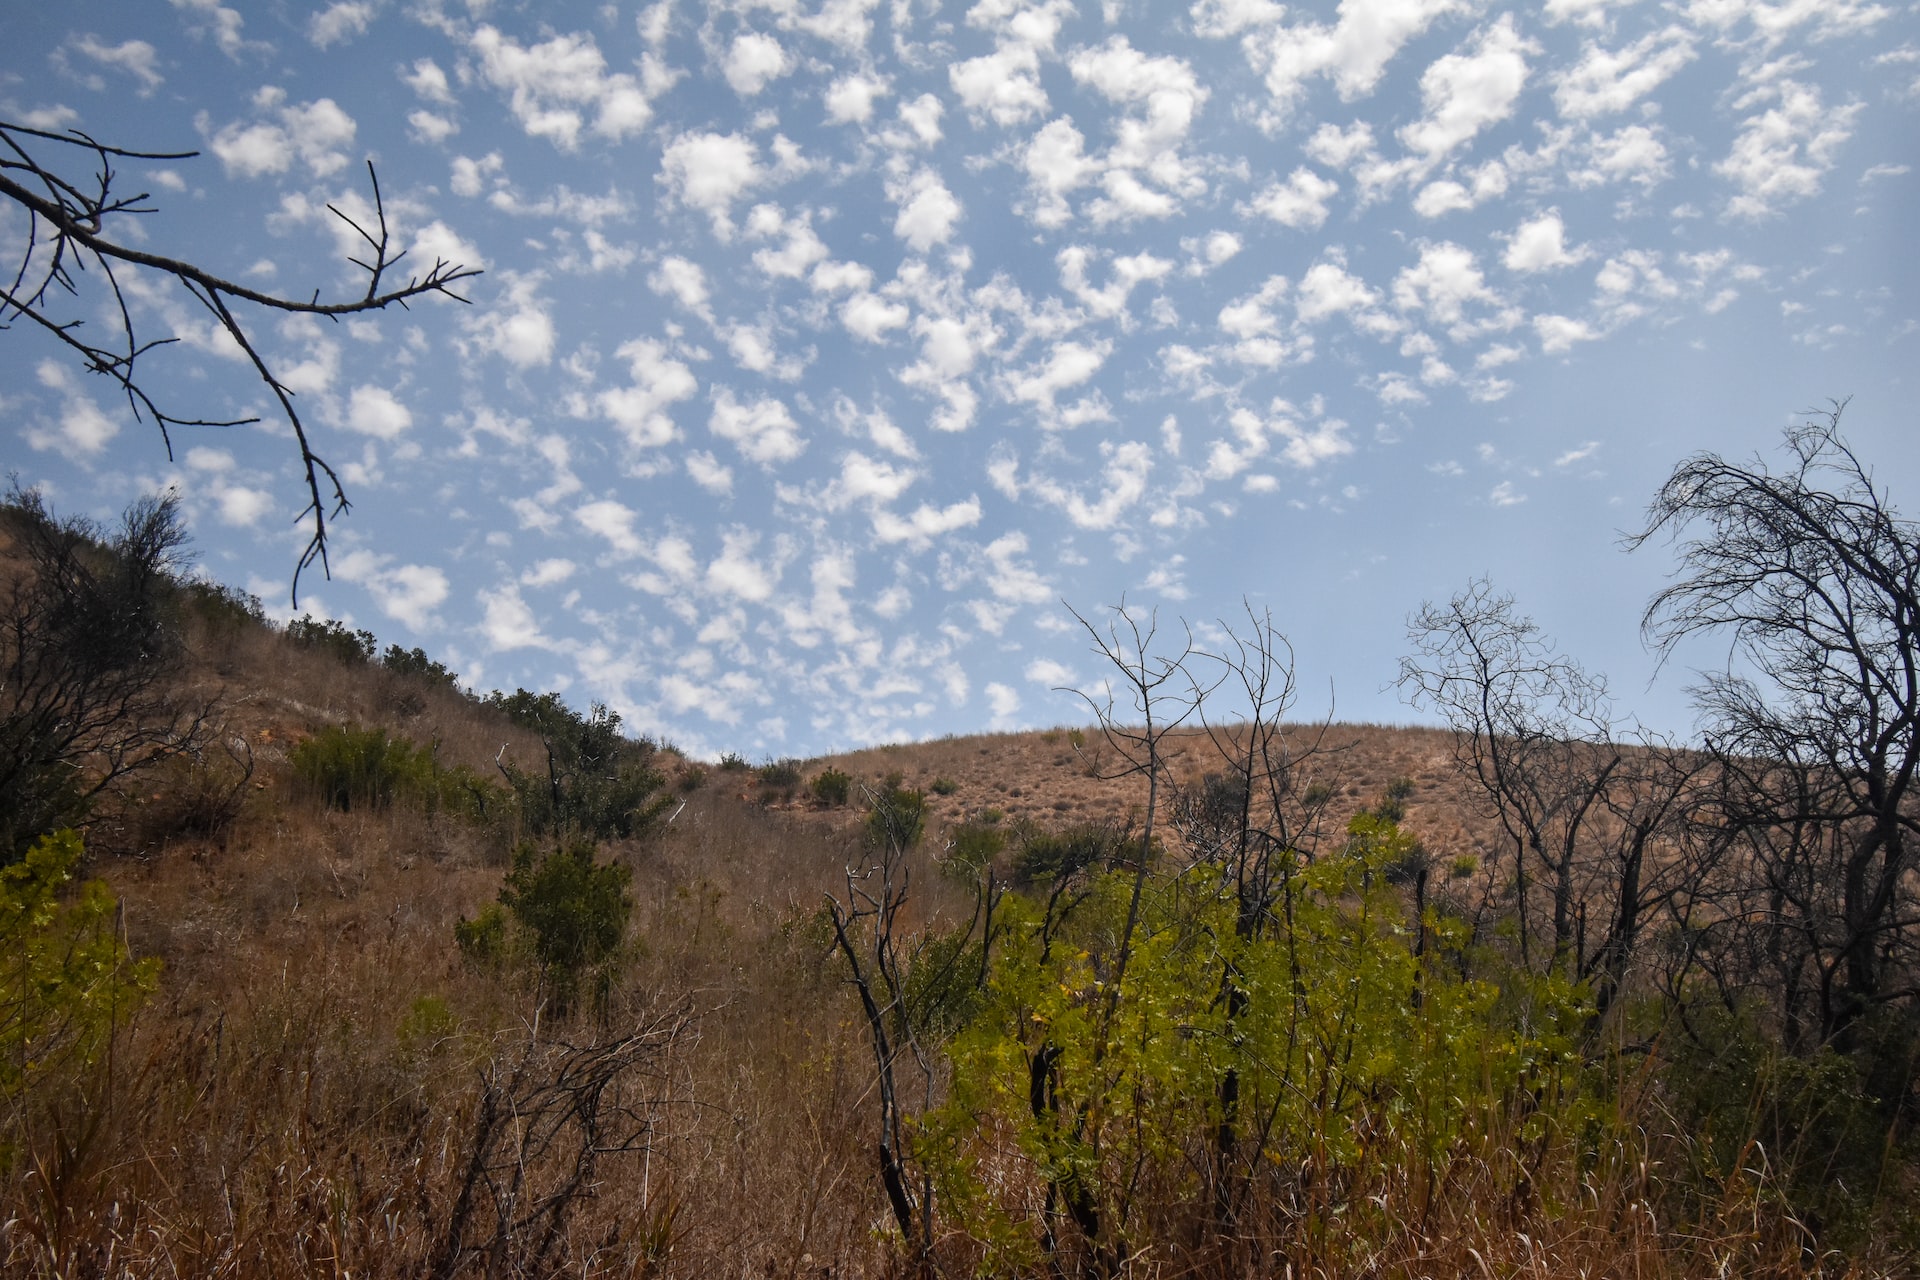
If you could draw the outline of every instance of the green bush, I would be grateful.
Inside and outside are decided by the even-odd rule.
[[[134,1013],[157,986],[160,963],[157,959],[131,960],[115,926],[117,903],[103,880],[86,881],[74,895],[63,894],[83,855],[82,841],[69,829],[40,838],[19,862],[0,868],[0,1020],[0,1099],[12,1101],[58,1070],[86,1065],[101,1054],[116,1028]],[[7,1165],[4,1137],[0,1138],[0,1168]]]
[[[791,758],[784,758],[761,766],[757,774],[760,784],[771,789],[791,791],[800,785],[802,778],[799,760]]]
[[[956,879],[969,883],[976,881],[1005,848],[1007,838],[1004,830],[984,823],[967,822],[953,827],[950,832],[947,853],[941,864],[944,872]]]
[[[494,692],[485,702],[541,736],[546,758],[541,767],[526,769],[507,762],[502,766],[519,801],[521,820],[531,835],[596,840],[638,837],[664,817],[674,800],[663,793],[667,780],[651,766],[657,751],[651,742],[626,738],[620,731],[621,717],[602,704],[593,704],[585,717],[565,705],[555,693],[536,695],[522,689],[509,696]]]
[[[893,774],[870,799],[870,807],[865,823],[865,839],[871,848],[893,847],[904,850],[914,847],[923,835],[925,822],[925,796],[921,791],[905,788],[900,774]]]
[[[954,795],[960,787],[953,780],[943,777],[935,779],[930,785],[930,790],[936,794],[944,797]]]
[[[1015,884],[1028,888],[1037,888],[1065,881],[1091,869],[1118,863],[1128,855],[1128,837],[1122,832],[1106,824],[1089,823],[1076,825],[1059,831],[1034,830],[1028,833],[1014,857],[1011,872]]]
[[[351,630],[336,619],[318,620],[308,614],[287,624],[285,635],[298,646],[323,652],[348,665],[363,665],[372,659],[377,641],[373,633],[363,630]]]
[[[347,811],[359,808],[383,809],[403,794],[421,797],[436,794],[435,770],[429,754],[403,739],[390,738],[384,729],[331,726],[295,746],[289,755],[297,781],[327,807]]]
[[[841,807],[847,804],[851,796],[853,780],[850,774],[834,768],[828,768],[815,776],[809,785],[809,790],[818,802],[829,807]]]
[[[751,767],[749,763],[744,757],[732,752],[727,752],[720,757],[717,767],[724,772],[746,771]]]
[[[420,681],[430,686],[458,691],[458,675],[417,647],[407,651],[397,645],[390,645],[381,658],[381,665],[395,674]]]
[[[593,844],[575,840],[542,854],[530,843],[519,847],[498,899],[526,937],[529,951],[550,991],[562,1007],[570,1003],[583,979],[594,978],[602,994],[610,982],[632,909],[629,868],[619,863],[597,863]]]

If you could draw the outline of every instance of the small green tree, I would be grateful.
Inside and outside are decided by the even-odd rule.
[[[30,1093],[41,1079],[60,1069],[90,1063],[102,1050],[116,1028],[141,1006],[156,987],[161,963],[156,959],[132,960],[114,927],[117,904],[103,880],[86,881],[73,894],[64,893],[84,852],[79,835],[65,829],[38,840],[20,861],[0,869],[0,1098],[11,1099]],[[4,1166],[5,1142],[0,1138],[0,1166]]]
[[[469,960],[495,968],[517,955],[525,957],[537,971],[542,986],[560,1012],[572,1006],[584,982],[591,985],[596,1002],[603,1001],[619,963],[633,903],[627,891],[632,873],[625,864],[597,862],[592,843],[576,839],[544,853],[531,843],[522,844],[516,851],[498,898],[471,921],[463,917],[455,927],[456,941]]]

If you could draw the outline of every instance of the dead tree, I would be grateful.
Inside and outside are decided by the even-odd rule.
[[[1803,971],[1819,982],[1822,1035],[1841,1039],[1869,1010],[1914,999],[1916,988],[1914,845],[1920,823],[1920,526],[1904,518],[1839,431],[1843,402],[1785,432],[1786,465],[1776,472],[1761,459],[1739,464],[1707,452],[1682,461],[1655,495],[1645,527],[1627,541],[1634,549],[1663,534],[1678,544],[1679,568],[1673,583],[1653,598],[1642,621],[1646,635],[1662,654],[1696,634],[1725,637],[1730,648],[1727,669],[1705,673],[1695,693],[1709,743],[1727,773],[1727,816],[1747,831],[1778,911],[1774,922],[1797,931]]]
[[[365,226],[334,206],[328,206],[364,243],[363,255],[350,258],[368,277],[362,294],[324,302],[318,291],[305,298],[262,292],[229,280],[191,262],[139,249],[116,233],[115,220],[153,211],[148,192],[123,193],[115,165],[127,161],[180,162],[198,154],[138,151],[107,145],[77,130],[54,133],[0,120],[0,195],[26,213],[27,229],[17,268],[0,286],[0,329],[26,320],[91,372],[107,378],[123,393],[136,420],[153,422],[172,458],[174,427],[233,427],[258,420],[185,417],[163,408],[143,384],[143,356],[178,339],[141,336],[125,280],[141,270],[163,276],[203,307],[239,348],[275,399],[296,440],[309,502],[300,515],[313,530],[293,575],[295,607],[300,573],[317,562],[328,571],[328,521],[350,509],[338,474],[316,450],[290,390],[277,378],[242,320],[247,307],[334,319],[383,309],[435,294],[465,303],[456,286],[481,274],[477,269],[439,260],[423,273],[398,279],[406,250],[395,247],[375,169],[367,162],[376,216]],[[116,321],[98,338],[84,330],[82,281],[92,271]]]

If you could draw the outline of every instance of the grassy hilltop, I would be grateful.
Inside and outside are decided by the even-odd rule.
[[[1271,699],[1149,735],[1123,707],[1114,724],[881,747],[810,761],[699,761],[625,735],[617,717],[533,692],[477,699],[434,659],[328,623],[272,627],[245,596],[184,577],[177,517],[159,503],[120,530],[74,529],[16,493],[0,526],[0,594],[8,599],[7,848],[0,851],[0,1266],[29,1276],[880,1276],[884,1275],[1765,1276],[1910,1274],[1916,1263],[1913,1026],[1899,1004],[1822,1028],[1814,995],[1768,993],[1792,938],[1749,926],[1757,847],[1713,835],[1725,784],[1700,758],[1653,744],[1534,743],[1529,795],[1585,794],[1583,815],[1540,801],[1538,830],[1566,836],[1564,895],[1507,804],[1464,767],[1474,745],[1443,729],[1290,724]]]

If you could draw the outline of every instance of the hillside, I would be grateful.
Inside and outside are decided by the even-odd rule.
[[[1145,785],[1094,726],[885,746],[810,761],[713,763],[631,741],[612,750],[641,784],[636,833],[598,838],[568,865],[569,827],[539,828],[549,743],[595,723],[576,708],[536,728],[534,699],[488,704],[337,629],[292,636],[247,615],[244,599],[203,589],[176,602],[185,648],[170,689],[207,719],[192,751],[130,776],[96,805],[85,866],[118,899],[110,930],[133,959],[160,962],[97,1036],[27,1029],[10,1040],[0,1253],[9,1274],[879,1276],[915,1271],[1232,1276],[1283,1265],[1322,1275],[1899,1274],[1911,1260],[1900,1196],[1913,1174],[1889,1136],[1877,1194],[1849,1221],[1820,1221],[1791,1161],[1878,1120],[1868,1104],[1775,1129],[1744,1104],[1700,1127],[1714,1071],[1674,1053],[1652,996],[1578,1050],[1592,1006],[1576,989],[1511,969],[1511,928],[1488,914],[1508,843],[1484,797],[1455,769],[1453,735],[1426,727],[1292,726],[1291,742],[1317,748],[1288,785],[1307,807],[1281,928],[1234,953],[1249,990],[1302,939],[1316,955],[1291,962],[1299,1009],[1341,1008],[1283,1091],[1268,1097],[1254,1067],[1187,1058],[1224,998],[1199,940],[1234,932],[1204,899],[1209,868],[1176,818],[1224,767],[1217,746],[1195,731],[1167,738],[1155,868],[1136,877],[1125,836],[1147,817]],[[518,902],[560,901],[549,868],[585,903],[625,900],[611,946],[562,961]],[[314,778],[312,744],[367,729],[400,746],[391,787],[334,793]],[[1228,1078],[1267,1111],[1260,1160],[1229,1178],[1213,1170]],[[1075,1166],[1018,1127],[1055,1123],[1078,1070],[1109,1082],[1079,1098],[1079,1126],[1118,1125]],[[1179,1011],[1170,1031],[1127,1020],[1111,947],[1124,915],[1117,973]],[[1039,1043],[983,1039],[1030,961],[1044,980],[1016,1006]],[[1076,1067],[1068,1025],[1101,1015],[1138,1034],[1136,1063],[1121,1033]],[[925,831],[896,850],[874,845],[874,808],[910,802]],[[902,892],[890,935],[849,910],[884,883]],[[849,975],[887,991],[891,964],[903,983],[890,1013],[864,1018]],[[1419,918],[1401,868],[1419,847],[1434,870]],[[1073,940],[1057,973],[1021,949],[1057,929]],[[876,1091],[876,1027],[905,1048]],[[850,782],[846,803],[823,802],[811,783],[836,770]],[[1115,1152],[1136,1163],[1123,1191],[1103,1183]],[[1128,1254],[1110,1251],[1113,1214],[1127,1214]],[[982,884],[1001,896],[978,945]],[[883,1178],[889,1157],[909,1178],[895,1201]],[[64,1045],[65,1059],[25,1062],[35,1044]],[[1841,1088],[1833,1061],[1803,1078]],[[1209,1202],[1209,1178],[1243,1198]],[[1767,1148],[1783,1132],[1804,1150]]]

